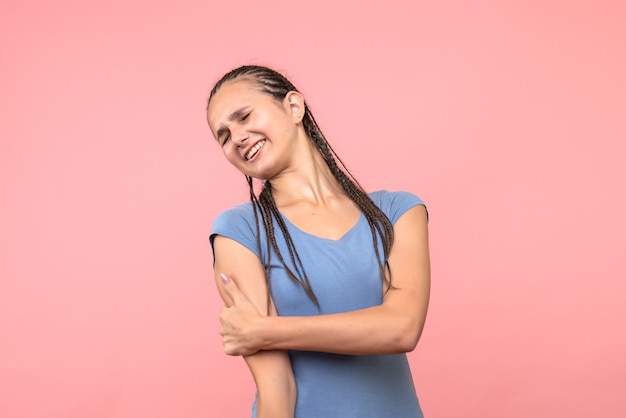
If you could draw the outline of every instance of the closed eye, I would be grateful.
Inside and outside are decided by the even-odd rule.
[[[248,111],[248,109],[244,107],[233,112],[228,118],[229,121],[238,123],[242,124],[246,122],[251,114],[252,110]],[[222,147],[229,141],[230,137],[230,132],[228,127],[224,126],[219,128],[216,136],[218,140]],[[249,111],[246,113],[244,112]]]
[[[230,134],[226,133],[224,133],[220,141],[222,147],[227,143],[230,138]]]

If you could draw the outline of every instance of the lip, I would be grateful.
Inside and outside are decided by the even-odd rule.
[[[254,160],[260,150],[250,159],[246,159],[248,158],[246,157],[250,151],[251,150],[260,143],[265,141],[267,139],[263,138],[255,142],[250,146],[246,148],[242,154],[243,157],[245,161],[249,161]],[[261,147],[262,148],[264,145]]]

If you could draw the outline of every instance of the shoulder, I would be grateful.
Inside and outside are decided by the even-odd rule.
[[[421,205],[425,206],[423,200],[413,193],[404,191],[395,191],[382,190],[374,192],[368,194],[373,201],[387,216],[393,224],[408,210],[415,206]]]
[[[251,203],[245,203],[233,207],[222,212],[215,218],[210,235],[210,241],[212,245],[216,235],[221,235],[233,239],[254,251],[257,247],[256,243],[257,227],[253,207]]]
[[[244,203],[225,210],[216,217],[213,223],[212,231],[227,228],[235,228],[243,226],[246,224],[254,224],[254,211],[251,203]]]

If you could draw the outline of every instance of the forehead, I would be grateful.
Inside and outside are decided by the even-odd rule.
[[[260,91],[258,87],[252,82],[248,80],[237,80],[224,83],[212,97],[208,107],[207,114],[209,124],[211,129],[215,129],[228,118],[229,115],[243,107],[250,106],[262,100],[272,100],[270,96]]]

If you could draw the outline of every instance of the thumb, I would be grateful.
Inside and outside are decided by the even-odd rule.
[[[220,276],[224,289],[228,295],[232,299],[235,304],[239,298],[240,294],[239,290],[236,285],[234,281],[229,277],[223,273],[221,273]]]

